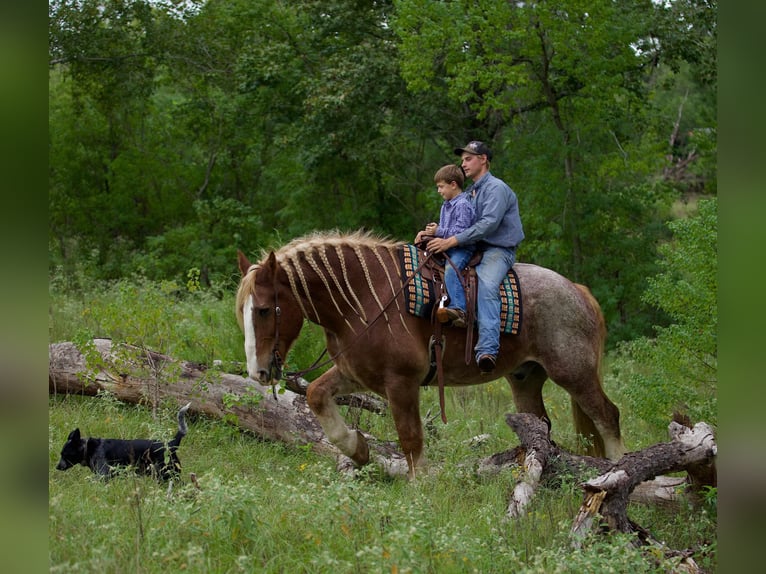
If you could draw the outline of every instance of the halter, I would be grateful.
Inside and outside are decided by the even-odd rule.
[[[276,287],[276,274],[274,280],[274,298],[275,326],[274,343],[271,354],[272,359],[270,369],[274,366],[278,369],[281,379],[295,381],[298,377],[331,363],[350,348],[359,340],[361,335],[371,328],[374,323],[384,314],[386,310],[396,299],[406,286],[420,271],[434,254],[427,251],[427,255],[414,271],[406,279],[401,286],[362,331],[359,337],[355,337],[351,343],[323,362],[318,363],[328,350],[326,348],[309,368],[300,371],[282,372],[283,361],[278,350],[279,338],[279,327],[281,314]],[[436,321],[435,328],[436,332],[431,343],[435,352],[435,362],[421,385],[426,384],[434,375],[434,369],[437,375],[441,416],[443,423],[447,422],[445,411],[444,388],[443,372],[442,367],[443,339],[441,333],[441,324]],[[248,269],[246,275],[261,266],[253,263]],[[449,257],[445,254],[446,261],[457,270]],[[273,396],[277,398],[275,386],[272,386]],[[462,285],[463,281],[458,271],[458,275]]]
[[[276,368],[280,376],[280,380],[282,377],[282,371],[283,361],[278,349],[279,339],[279,328],[281,320],[281,308],[278,302],[278,295],[276,287],[276,277],[274,283],[274,342],[271,353],[271,361],[269,367],[269,371]],[[257,264],[251,264],[245,275],[248,275],[250,272],[258,269],[261,266]],[[272,386],[273,397],[276,401],[277,397],[276,387]]]
[[[283,362],[281,355],[278,349],[279,339],[279,330],[281,319],[281,308],[278,301],[278,293],[276,287],[276,275],[275,273],[274,284],[274,322],[275,326],[274,331],[274,342],[271,354],[272,355],[270,369],[276,368],[281,380],[283,374],[282,370]],[[275,400],[277,399],[276,386],[272,386],[272,392]]]

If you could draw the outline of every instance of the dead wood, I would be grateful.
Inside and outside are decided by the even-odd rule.
[[[711,468],[717,454],[717,448],[712,429],[707,423],[701,422],[690,428],[673,421],[669,426],[671,441],[650,446],[638,452],[628,453],[609,471],[582,484],[587,499],[596,495],[603,498],[596,509],[610,529],[621,532],[635,532],[641,536],[645,534],[644,530],[637,527],[627,516],[628,497],[638,485],[667,473],[691,470],[699,475],[699,468]],[[575,521],[572,530],[575,539],[580,538],[588,530]]]
[[[329,442],[308,406],[305,397],[306,382],[295,379],[289,388],[276,393],[269,387],[262,386],[245,377],[186,361],[180,361],[159,353],[122,344],[114,346],[110,339],[94,339],[82,351],[72,342],[49,344],[49,393],[95,396],[100,392],[109,392],[121,401],[155,407],[166,400],[180,404],[192,401],[191,412],[229,421],[261,438],[296,445],[310,444],[319,453],[336,456],[339,468],[347,468],[348,462],[336,447]],[[391,474],[400,474],[407,467],[403,457],[388,445],[364,433],[368,440],[372,458]],[[345,398],[346,404],[385,413],[386,404],[374,397],[357,394]]]
[[[716,486],[715,456],[705,456],[704,451],[693,450],[682,437],[692,430],[674,422],[671,426],[672,442],[653,446],[636,453],[631,453],[620,461],[620,465],[633,463],[633,478],[627,488],[627,501],[651,504],[674,504],[686,499],[706,486]],[[581,481],[586,481],[596,472],[602,475],[616,469],[616,463],[606,459],[573,454],[560,448],[550,438],[548,425],[536,416],[524,413],[508,413],[505,420],[520,439],[520,446],[498,453],[479,461],[477,473],[483,476],[490,476],[509,468],[520,468],[522,473],[518,493],[527,492],[529,497],[538,485],[545,480],[565,474]],[[509,504],[508,517],[521,516],[524,507],[529,502],[528,498],[514,499]],[[703,428],[712,435],[712,431],[704,422],[703,426],[695,427],[694,436]],[[687,476],[666,476],[662,473],[685,471]]]
[[[649,531],[630,520],[627,515],[628,501],[634,501],[666,504],[676,501],[686,492],[695,493],[703,486],[715,486],[715,461],[717,449],[711,427],[705,423],[699,423],[691,428],[673,420],[669,427],[671,441],[651,446],[638,452],[629,453],[616,463],[608,460],[571,454],[559,448],[550,438],[548,425],[536,416],[518,413],[506,415],[506,421],[520,439],[520,447],[484,459],[479,466],[479,472],[487,474],[511,467],[519,467],[521,472],[508,506],[507,518],[516,518],[522,516],[541,480],[565,472],[576,477],[598,472],[600,476],[584,481],[581,485],[585,492],[584,500],[573,523],[570,533],[574,547],[579,547],[586,535],[598,527],[602,530],[636,534],[639,543],[659,548],[665,555],[678,558],[678,572],[700,572],[690,552],[669,550],[661,543],[653,539]],[[665,473],[686,471],[687,477],[669,477]]]

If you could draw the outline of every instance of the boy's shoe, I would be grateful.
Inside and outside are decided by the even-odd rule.
[[[466,321],[465,312],[460,309],[444,307],[442,307],[436,310],[436,318],[441,323],[448,323],[455,327],[464,328],[466,327]]]
[[[496,356],[488,354],[484,354],[479,357],[477,362],[480,370],[482,374],[488,374],[494,371],[496,363]]]

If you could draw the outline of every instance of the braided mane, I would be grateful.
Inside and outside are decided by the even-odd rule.
[[[341,313],[339,298],[354,311],[363,324],[367,324],[369,310],[364,309],[349,277],[348,270],[349,261],[348,248],[354,253],[356,261],[362,268],[367,289],[373,296],[381,313],[389,320],[385,306],[400,287],[398,272],[397,251],[403,243],[371,232],[361,231],[346,233],[335,231],[317,231],[292,240],[274,252],[277,260],[286,273],[292,291],[298,301],[304,316],[310,315],[302,301],[307,300],[316,317],[318,314],[309,290],[304,272],[306,263],[321,280],[337,311]],[[365,254],[371,254],[379,263],[387,278],[388,288],[384,290],[384,285],[373,281]],[[241,310],[246,295],[252,287],[253,274],[248,273],[242,280],[237,296],[237,317],[242,325]],[[328,251],[333,251],[340,262],[340,270],[332,268],[328,256]],[[261,255],[262,262],[268,257],[270,250],[264,249]],[[353,329],[347,317],[345,322]]]
[[[294,239],[277,250],[275,253],[280,264],[287,259],[293,259],[298,253],[312,251],[318,248],[330,246],[334,247],[343,246],[350,246],[356,248],[364,248],[375,250],[380,248],[387,249],[395,249],[402,245],[402,242],[397,242],[383,236],[370,232],[359,230],[354,232],[344,233],[332,229],[332,231],[316,231]],[[262,254],[263,260],[268,254],[269,250],[264,250]]]

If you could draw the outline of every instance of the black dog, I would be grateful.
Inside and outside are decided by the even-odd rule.
[[[178,411],[178,431],[175,436],[167,445],[161,441],[141,439],[127,440],[119,439],[81,438],[79,427],[72,431],[62,449],[60,460],[56,468],[63,471],[77,464],[89,467],[94,473],[103,477],[112,477],[117,467],[135,467],[138,472],[153,475],[161,480],[167,480],[180,472],[180,463],[176,451],[187,432],[185,414],[192,403],[188,403]],[[165,460],[166,445],[169,453],[170,462]]]

